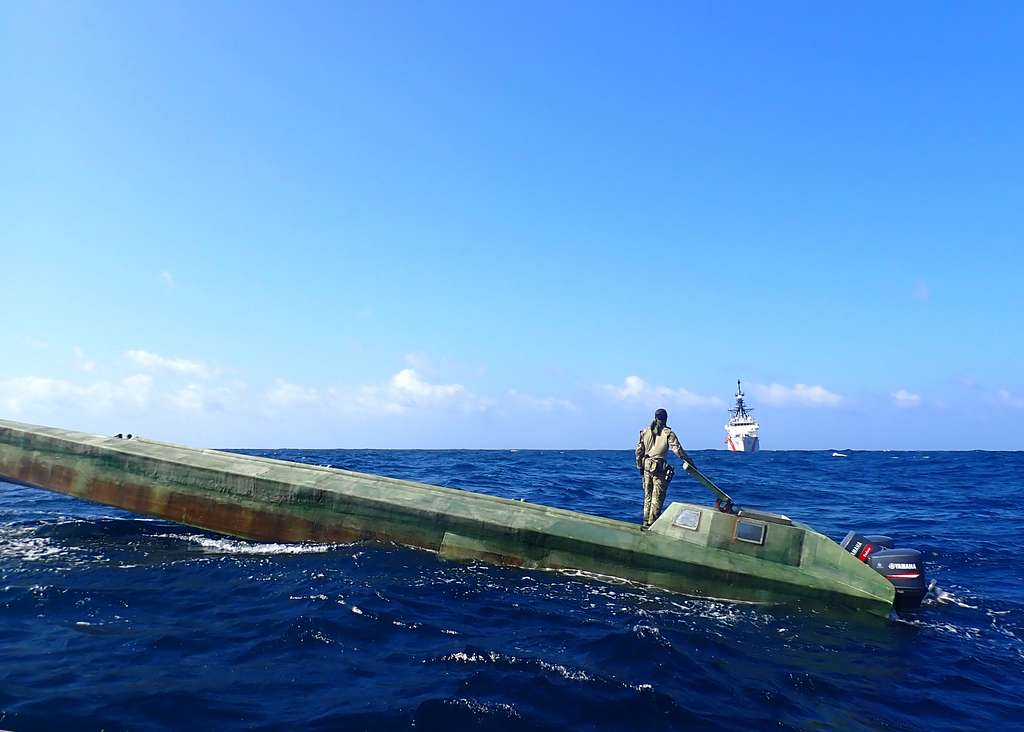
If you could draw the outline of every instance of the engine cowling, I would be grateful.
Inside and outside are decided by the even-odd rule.
[[[928,591],[928,586],[925,575],[922,553],[915,549],[896,548],[895,543],[890,537],[878,535],[864,535],[850,531],[841,544],[843,548],[887,578],[894,586],[896,593],[894,605],[897,610],[905,610],[917,608]]]
[[[897,610],[918,608],[927,591],[927,586],[921,552],[913,549],[898,548],[878,551],[872,554],[866,563],[891,581],[896,590],[895,606]]]

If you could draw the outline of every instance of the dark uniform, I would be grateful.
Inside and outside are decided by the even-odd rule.
[[[684,470],[688,465],[693,465],[693,461],[682,447],[674,432],[666,425],[667,415],[663,410],[657,410],[655,422],[651,426],[641,431],[635,452],[637,468],[642,472],[644,493],[644,526],[650,526],[661,513],[668,486],[674,474],[674,470],[666,459],[668,450],[672,450],[683,463]]]

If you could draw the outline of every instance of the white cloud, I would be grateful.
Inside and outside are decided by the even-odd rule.
[[[391,396],[385,386],[363,385],[352,388],[332,388],[328,390],[332,405],[336,410],[345,413],[353,413],[369,415],[396,415],[405,413],[407,407]]]
[[[618,399],[622,400],[642,397],[645,393],[649,392],[649,388],[645,381],[639,377],[634,375],[629,375],[624,380],[624,386],[620,388],[610,385],[603,385],[604,389]]]
[[[723,401],[717,397],[700,395],[680,387],[652,386],[638,376],[630,375],[625,378],[622,387],[607,384],[600,385],[599,389],[617,400],[624,401],[633,401],[648,405],[656,403],[660,405],[688,408],[720,408],[724,406]]]
[[[332,405],[337,411],[348,414],[373,415],[397,415],[405,413],[409,405],[401,402],[385,386],[363,385],[352,388],[332,388],[328,390]]]
[[[406,414],[417,410],[438,409],[455,409],[465,411],[480,411],[491,407],[491,401],[472,393],[460,384],[431,383],[423,378],[415,369],[407,368],[399,371],[383,383],[355,385],[341,385],[325,389],[297,384],[278,379],[273,387],[265,393],[265,400],[270,407],[275,408],[310,405],[338,413],[368,416]]]
[[[282,379],[277,379],[273,388],[267,392],[266,398],[273,406],[282,407],[287,407],[298,404],[314,403],[320,399],[320,393],[316,388],[308,387],[288,382]]]
[[[919,406],[921,402],[921,397],[917,394],[912,393],[902,388],[892,394],[894,402],[897,406],[904,408],[911,408]]]
[[[73,349],[75,367],[79,370],[86,372],[91,372],[95,370],[96,365],[95,361],[87,358],[83,350],[76,345]]]
[[[204,406],[205,402],[201,391],[196,384],[189,384],[169,394],[167,398],[168,403],[174,408],[182,410],[197,411],[201,410]]]
[[[563,399],[544,397],[537,397],[519,392],[516,390],[509,390],[507,396],[512,404],[530,410],[544,412],[548,413],[556,411],[577,412],[579,408],[571,401]]]
[[[129,376],[123,379],[120,383],[120,387],[117,396],[131,405],[137,408],[144,408],[149,402],[152,385],[152,377],[146,375],[141,374]]]
[[[72,407],[83,409],[90,412],[99,412],[126,405],[136,408],[145,408],[151,402],[152,378],[147,375],[134,375],[117,382],[103,381],[82,385],[66,380],[35,376],[21,377],[0,381],[0,406],[6,412],[17,415],[27,413],[39,408]]]
[[[215,371],[202,362],[176,358],[166,358],[157,354],[141,350],[130,350],[125,353],[126,358],[143,367],[149,369],[169,370],[180,374],[194,376],[201,378],[207,378],[215,374]]]
[[[415,369],[407,368],[399,371],[383,384],[370,384],[351,387],[336,387],[328,390],[328,396],[333,407],[341,412],[369,414],[402,414],[415,410],[428,408],[443,409],[458,409],[464,411],[481,411],[491,407],[491,401],[472,393],[460,384],[434,384],[423,379]]]
[[[164,402],[172,408],[177,410],[194,412],[211,411],[226,411],[244,405],[243,393],[246,388],[244,384],[219,385],[215,386],[199,383],[190,383],[165,395]]]
[[[998,393],[1001,402],[1006,405],[1015,408],[1024,409],[1024,398],[1015,395],[1005,389],[1001,389]]]
[[[415,370],[411,368],[407,368],[400,371],[392,377],[390,381],[391,389],[396,393],[413,400],[442,401],[462,394],[465,390],[461,384],[431,384],[422,380]]]
[[[773,383],[768,385],[756,384],[749,384],[748,388],[755,400],[764,404],[787,407],[791,406],[802,407],[832,407],[840,405],[843,401],[843,397],[819,385],[796,384],[792,386]]]
[[[167,270],[161,270],[158,276],[160,280],[165,286],[169,287],[174,287],[175,281],[173,274]]]
[[[149,374],[134,374],[118,380],[103,379],[85,383],[70,380],[40,376],[26,376],[0,380],[0,413],[35,419],[72,412],[87,414],[123,414],[127,410],[179,410],[192,412],[233,410],[246,407],[244,393],[247,387],[244,383],[191,382],[174,388],[163,387]],[[81,355],[76,348],[76,357]]]

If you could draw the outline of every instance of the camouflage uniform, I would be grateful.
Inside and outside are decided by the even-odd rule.
[[[674,474],[674,470],[666,459],[667,453],[670,449],[683,461],[685,470],[687,464],[693,465],[693,461],[681,446],[674,432],[666,425],[656,435],[650,427],[641,431],[635,451],[636,465],[643,475],[644,500],[644,526],[650,526],[661,513],[668,486]]]

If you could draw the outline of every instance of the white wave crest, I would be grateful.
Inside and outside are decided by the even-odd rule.
[[[64,552],[63,548],[53,542],[49,538],[32,536],[32,529],[26,528],[5,528],[0,533],[0,558],[5,559],[25,561],[41,561]]]
[[[521,665],[534,666],[544,671],[556,673],[566,679],[578,681],[591,681],[594,677],[581,670],[575,670],[562,665],[538,659],[520,658],[516,656],[502,654],[495,651],[490,651],[486,653],[470,653],[459,651],[444,656],[441,660],[463,663],[496,663],[501,662],[511,665]]]
[[[243,555],[273,555],[296,554],[314,554],[323,553],[348,545],[342,544],[284,543],[266,543],[228,538],[212,538],[197,534],[191,535],[165,534],[158,537],[183,540],[198,545],[205,551],[212,554]]]
[[[450,706],[462,706],[481,716],[498,713],[505,715],[510,718],[515,719],[521,718],[519,712],[511,705],[504,703],[483,703],[478,701],[465,698],[455,699],[444,700],[443,703]]]

